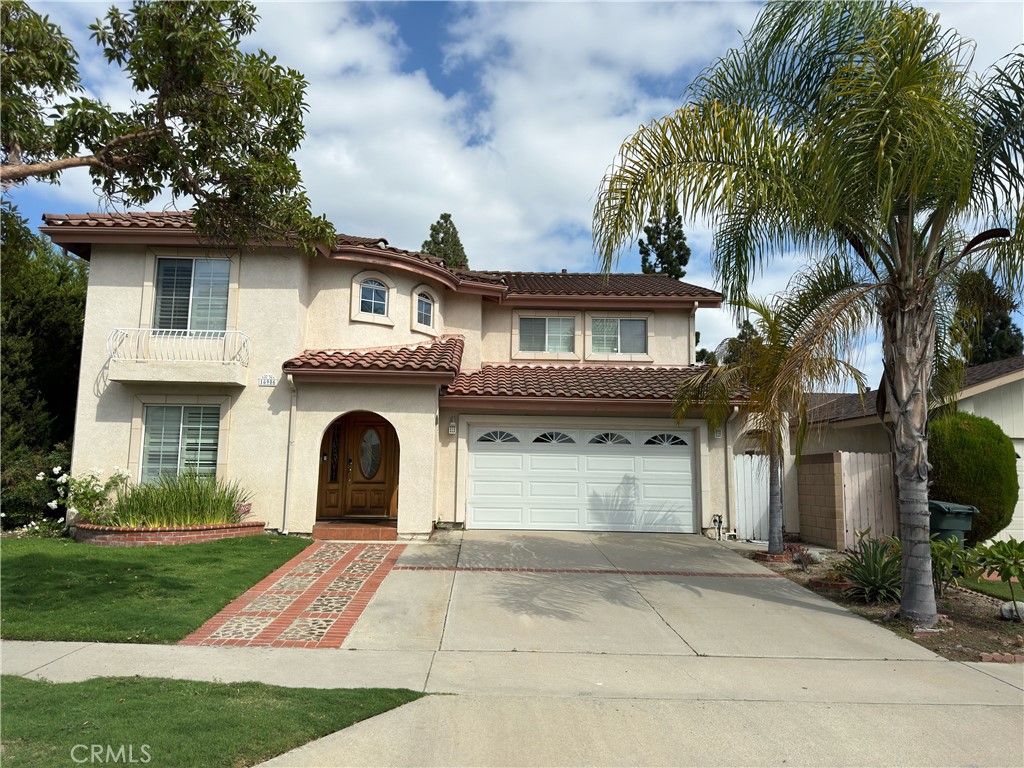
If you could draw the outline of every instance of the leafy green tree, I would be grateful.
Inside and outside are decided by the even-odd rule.
[[[5,188],[34,179],[57,183],[65,170],[85,167],[108,204],[144,207],[165,189],[176,199],[194,200],[194,224],[201,237],[230,244],[287,240],[308,251],[318,244],[334,242],[334,230],[324,217],[314,217],[292,155],[304,139],[305,81],[300,72],[281,66],[265,51],[245,52],[238,46],[255,28],[258,18],[252,3],[227,1],[135,2],[125,10],[115,5],[89,28],[109,64],[122,68],[137,96],[129,109],[117,110],[83,93],[74,47],[61,29],[20,0],[6,0],[0,5],[3,32],[0,54],[4,75],[0,86],[5,115],[0,130],[0,180]]]
[[[722,364],[729,365],[739,363],[745,355],[756,353],[761,341],[760,337],[756,329],[749,319],[744,319],[741,323],[736,336],[725,340],[716,351],[716,356]]]
[[[628,243],[637,236],[651,207],[672,196],[685,216],[708,216],[715,227],[713,262],[727,300],[743,301],[751,275],[779,254],[799,247],[813,257],[836,253],[855,276],[849,299],[872,298],[882,335],[883,373],[876,403],[893,445],[900,504],[902,551],[902,617],[929,626],[938,619],[931,579],[928,506],[928,393],[935,358],[937,285],[970,262],[1019,294],[1024,282],[1024,52],[1016,51],[979,78],[972,73],[973,43],[940,26],[937,16],[904,0],[818,2],[768,1],[741,47],[728,52],[690,86],[686,105],[627,138],[603,183],[594,212],[595,247],[609,270]]]
[[[696,364],[717,365],[717,360],[714,351],[699,347],[701,334],[698,330],[694,335],[694,344],[696,348],[695,357]]]
[[[844,303],[843,289],[849,285],[849,275],[837,267],[811,284],[798,277],[788,291],[769,302],[748,297],[733,308],[747,314],[740,336],[722,341],[715,353],[719,363],[681,381],[673,402],[673,416],[681,421],[696,407],[701,407],[712,430],[724,424],[742,392],[748,416],[746,435],[755,440],[769,458],[769,553],[780,554],[784,551],[781,465],[784,438],[794,417],[798,424],[796,450],[800,452],[807,426],[808,393],[838,387],[851,380],[862,390],[862,374],[842,359],[849,350],[855,334],[830,322],[838,301],[845,313],[856,309]],[[863,302],[858,311],[867,314]]]
[[[13,208],[6,201],[0,208],[0,271],[4,275],[0,292],[0,354],[4,360],[0,373],[0,449],[3,457],[0,490],[5,527],[23,524],[45,512],[48,491],[33,479],[41,469],[70,463],[66,443],[72,436],[74,421],[87,280],[85,263],[64,256],[46,239],[32,234]]]
[[[670,198],[661,207],[658,214],[652,215],[644,229],[647,240],[641,238],[638,243],[641,256],[641,269],[644,274],[662,274],[678,280],[684,276],[691,252],[687,244],[681,216],[676,201]]]
[[[448,267],[455,269],[468,269],[468,260],[457,230],[450,213],[442,213],[437,221],[430,226],[429,238],[423,242],[421,248],[422,252],[441,258]]]
[[[979,270],[968,270],[959,276],[956,285],[957,319],[963,324],[964,356],[970,366],[988,363],[1019,356],[1024,352],[1024,334],[1013,321],[1010,313],[1020,306],[1009,292],[1000,288],[987,274]]]

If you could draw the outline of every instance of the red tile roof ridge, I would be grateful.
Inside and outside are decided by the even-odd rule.
[[[689,370],[705,368],[706,364],[678,365],[650,364],[632,364],[628,363],[614,364],[608,364],[603,362],[592,363],[484,363],[479,370],[483,370],[491,368],[516,369],[547,369],[570,370],[590,370],[602,368],[614,369],[619,371],[626,370]]]

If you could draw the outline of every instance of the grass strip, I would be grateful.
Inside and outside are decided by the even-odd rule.
[[[1008,584],[1001,581],[990,580],[983,578],[961,578],[957,581],[962,586],[987,595],[1006,601],[1011,601],[1011,596],[1010,589]],[[1018,601],[1024,601],[1024,588],[1015,584],[1014,588],[1015,596]]]
[[[255,683],[216,683],[135,677],[101,678],[72,683],[52,683],[4,675],[0,705],[4,765],[29,768],[101,763],[144,764],[152,768],[205,768],[250,766],[331,733],[424,696],[408,689],[328,689],[288,688]],[[103,760],[91,759],[98,746]]]
[[[191,633],[231,601],[309,545],[310,539],[267,535],[228,539],[198,544],[133,548],[115,548],[78,543],[68,539],[4,539],[0,545],[0,595],[4,609],[0,633],[4,639],[86,641],[136,643],[175,643]]]

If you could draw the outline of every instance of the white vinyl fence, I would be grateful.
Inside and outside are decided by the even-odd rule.
[[[740,539],[749,539],[764,541],[768,539],[768,512],[769,458],[763,455],[736,455],[734,460],[736,492],[737,534]]]
[[[872,537],[899,535],[899,518],[891,454],[848,453],[844,452],[841,457],[845,522],[845,539],[847,547],[855,547],[856,533],[870,528]]]

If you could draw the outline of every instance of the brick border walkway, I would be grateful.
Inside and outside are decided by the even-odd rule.
[[[372,597],[405,548],[404,544],[325,542],[313,544],[232,602],[179,644],[184,645],[253,647],[340,648]]]

